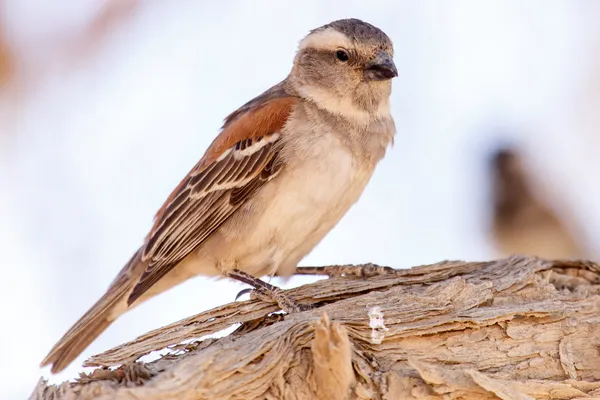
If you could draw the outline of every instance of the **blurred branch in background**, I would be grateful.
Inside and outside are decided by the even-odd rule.
[[[89,6],[83,5],[80,10],[79,21],[75,20],[71,26],[63,25],[63,19],[54,16],[36,17],[36,13],[26,11],[35,4],[18,5],[18,0],[0,0],[0,101],[18,107],[23,105],[26,109],[31,97],[36,98],[44,93],[44,86],[47,82],[57,78],[55,73],[60,72],[68,74],[79,73],[84,66],[79,63],[94,63],[94,55],[104,50],[104,45],[111,35],[120,27],[132,20],[133,14],[141,8],[138,0],[97,0],[90,2]],[[20,117],[22,109],[17,108],[0,117],[0,123],[6,123]],[[3,133],[14,131],[4,126]],[[67,6],[64,12],[70,12]]]
[[[6,38],[6,33],[4,30],[4,26],[0,26],[0,95],[2,94],[2,90],[5,85],[10,78],[14,71],[15,66],[14,61],[13,55]],[[0,22],[2,19],[0,16]]]
[[[82,58],[88,58],[90,50],[96,50],[102,43],[104,39],[123,23],[127,22],[139,8],[140,5],[138,0],[104,0],[99,2],[100,6],[96,13],[85,30],[82,37],[75,44],[76,55]]]
[[[523,156],[518,150],[511,148],[503,148],[498,150],[492,155],[490,170],[492,190],[492,221],[491,232],[493,242],[496,248],[502,255],[517,254],[531,255],[550,258],[576,258],[585,257],[586,253],[578,235],[581,233],[574,220],[568,217],[568,210],[560,210],[544,191],[534,183],[534,176],[528,169]]]

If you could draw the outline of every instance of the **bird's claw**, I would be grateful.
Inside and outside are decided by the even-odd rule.
[[[252,293],[254,289],[250,288],[247,288],[242,290],[235,296],[235,300],[233,301],[236,301],[242,296],[249,293],[251,294],[251,298],[252,297]]]
[[[252,285],[253,289],[248,288],[241,291],[236,295],[236,301],[242,294],[250,293],[251,299],[259,299],[265,302],[270,302],[275,301],[283,311],[289,314],[308,310],[312,308],[311,306],[298,304],[298,303],[284,294],[283,290],[248,274],[239,270],[233,270],[226,275],[232,278],[238,280],[247,284]]]

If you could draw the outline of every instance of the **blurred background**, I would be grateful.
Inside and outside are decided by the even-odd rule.
[[[600,1],[510,0],[497,1],[459,0],[286,1],[100,0],[0,0],[0,251],[2,274],[0,295],[2,358],[0,365],[0,398],[14,399],[27,397],[40,376],[50,374],[37,366],[57,339],[94,303],[143,239],[161,202],[201,156],[229,112],[284,78],[290,69],[297,43],[309,30],[338,18],[357,17],[381,27],[393,39],[400,76],[394,82],[392,107],[398,130],[395,144],[379,167],[361,200],[302,265],[372,262],[402,268],[449,259],[484,260],[517,253],[554,257],[599,258],[600,243],[600,156]],[[62,374],[50,377],[54,382],[75,377],[84,359],[152,329],[233,300],[241,284],[197,278],[140,306],[117,321]],[[282,286],[294,286],[315,278],[293,279]]]

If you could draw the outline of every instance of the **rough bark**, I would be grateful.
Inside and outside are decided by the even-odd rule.
[[[473,263],[450,261],[363,279],[356,277],[334,277],[287,291],[298,302],[315,304],[315,310],[289,315],[274,314],[278,306],[257,300],[228,304],[156,330],[90,359],[88,366],[120,366],[116,369],[99,368],[71,383],[52,386],[41,380],[30,398],[37,399],[428,399],[584,399],[600,395],[600,266],[588,261],[549,261],[515,256],[497,261]],[[240,323],[238,329],[226,337],[191,341]],[[169,347],[171,352],[152,362],[138,361],[141,356]]]

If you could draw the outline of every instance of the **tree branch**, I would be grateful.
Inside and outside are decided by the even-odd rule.
[[[600,395],[600,266],[588,261],[550,261],[516,256],[497,261],[472,263],[450,261],[364,278],[338,276],[286,291],[289,296],[300,303],[315,305],[315,310],[282,316],[274,304],[253,300],[228,304],[158,329],[88,360],[87,365],[101,367],[71,383],[53,386],[40,379],[31,399],[396,399],[573,399]],[[171,352],[155,361],[144,363],[138,359],[151,352],[166,348]],[[198,339],[234,325],[241,324],[235,332],[223,338]]]

